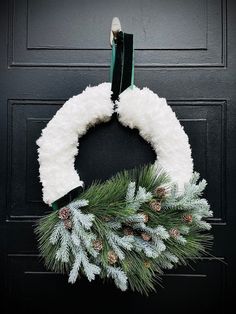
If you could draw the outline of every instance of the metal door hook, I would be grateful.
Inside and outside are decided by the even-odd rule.
[[[111,28],[110,37],[110,44],[112,47],[113,40],[116,39],[117,35],[121,30],[121,25],[120,21],[118,17],[114,17],[112,20]]]

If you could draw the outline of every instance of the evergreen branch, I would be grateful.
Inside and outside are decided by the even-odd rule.
[[[40,253],[44,258],[46,267],[54,271],[69,274],[69,282],[74,283],[80,274],[84,274],[91,281],[97,276],[112,278],[121,290],[127,289],[128,282],[131,289],[146,294],[154,290],[156,280],[162,274],[164,269],[170,269],[176,265],[185,265],[199,257],[206,255],[211,246],[212,236],[201,230],[209,230],[211,226],[205,219],[213,215],[208,203],[201,195],[207,183],[203,180],[199,182],[199,175],[195,173],[183,192],[179,193],[177,186],[172,184],[169,178],[159,166],[157,164],[146,166],[129,171],[123,171],[103,183],[94,183],[88,189],[84,190],[78,198],[67,206],[70,211],[71,229],[66,229],[64,222],[59,217],[57,210],[39,220],[36,231],[38,237]],[[108,253],[111,249],[115,252],[118,258],[114,266],[109,264]],[[161,202],[161,209],[157,212],[151,208],[150,201],[156,201]],[[164,187],[167,192],[162,199],[155,192],[158,187]],[[178,236],[170,238],[168,230],[176,229]],[[150,236],[150,241],[144,241],[141,236],[143,232]],[[125,235],[125,228],[131,229],[131,235]],[[190,216],[189,223],[184,220],[184,216]]]

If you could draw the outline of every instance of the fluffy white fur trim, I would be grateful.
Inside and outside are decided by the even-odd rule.
[[[189,181],[193,172],[193,162],[191,156],[191,149],[189,143],[188,137],[173,111],[164,98],[159,98],[159,96],[147,88],[140,89],[134,86],[134,88],[125,90],[120,96],[120,100],[118,104],[117,110],[119,121],[125,126],[138,129],[141,136],[151,144],[157,155],[158,162],[169,175],[173,182],[177,183],[180,192],[182,191],[185,183]]]
[[[78,139],[85,134],[90,127],[98,123],[108,121],[113,113],[113,104],[110,99],[111,95],[111,87],[109,83],[104,83],[94,87],[87,87],[84,92],[69,99],[50,121],[42,132],[41,137],[37,140],[40,169],[40,180],[43,186],[43,199],[45,203],[50,204],[63,196],[73,189],[83,185],[83,181],[81,181],[79,175],[74,167],[74,159],[78,152]]]
[[[69,99],[55,115],[42,132],[41,136],[37,141],[39,157],[40,171],[40,177],[43,187],[43,199],[45,203],[50,204],[63,196],[73,189],[83,185],[83,183],[74,167],[74,159],[78,152],[78,139],[86,133],[88,128],[100,122],[108,121],[112,115],[113,111],[113,104],[110,99],[111,93],[111,87],[110,83],[103,83],[94,87],[87,87],[84,92]],[[117,104],[117,111],[119,120],[123,125],[131,128],[137,128],[143,138],[151,144],[158,157],[158,161],[170,176],[173,182],[177,183],[180,190],[182,190],[185,183],[189,181],[192,175],[193,169],[193,164],[191,156],[191,151],[187,136],[171,108],[167,104],[165,98],[160,98],[154,93],[147,88],[141,89],[135,87],[132,89],[128,89],[120,95],[120,100]]]

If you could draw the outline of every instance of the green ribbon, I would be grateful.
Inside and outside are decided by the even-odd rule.
[[[112,82],[113,77],[113,73],[115,61],[116,55],[116,44],[114,40],[113,39],[112,46],[111,62],[110,67],[110,73],[109,78],[110,76],[110,82]],[[130,84],[131,89],[133,89],[134,83],[134,49],[133,47],[132,62],[132,67],[131,82],[131,86]]]
[[[52,206],[53,211],[59,210],[57,202],[56,201],[51,204]]]

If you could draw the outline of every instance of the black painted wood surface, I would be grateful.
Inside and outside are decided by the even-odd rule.
[[[236,40],[236,6],[234,0],[131,0],[127,1],[35,0],[1,0],[0,5],[0,164],[0,286],[2,290],[0,306],[1,313],[63,313],[71,311],[86,312],[79,309],[85,305],[87,313],[102,311],[109,314],[118,309],[124,313],[188,313],[227,313],[226,304],[232,303],[232,294],[235,277],[235,239],[236,218],[235,167],[236,135],[234,126],[236,122],[236,60],[235,56]],[[190,268],[181,268],[168,273],[163,279],[164,289],[157,287],[157,293],[147,298],[131,292],[121,293],[112,285],[104,285],[98,281],[91,283],[83,280],[74,286],[68,284],[65,277],[46,271],[39,259],[33,229],[36,219],[50,210],[42,201],[41,188],[38,177],[38,166],[35,140],[39,137],[41,130],[61,106],[66,99],[81,92],[88,84],[95,85],[109,79],[109,67],[111,51],[109,45],[109,28],[113,16],[119,16],[124,31],[135,35],[135,82],[138,87],[147,86],[162,97],[166,97],[189,136],[196,168],[208,181],[207,196],[214,212],[212,222],[215,242],[212,254],[218,258],[207,258]],[[87,185],[94,179],[106,179],[118,170],[153,161],[155,156],[151,148],[138,135],[136,131],[126,130],[114,120],[90,130],[81,141],[80,153],[75,163]],[[227,261],[227,266],[218,260]]]

